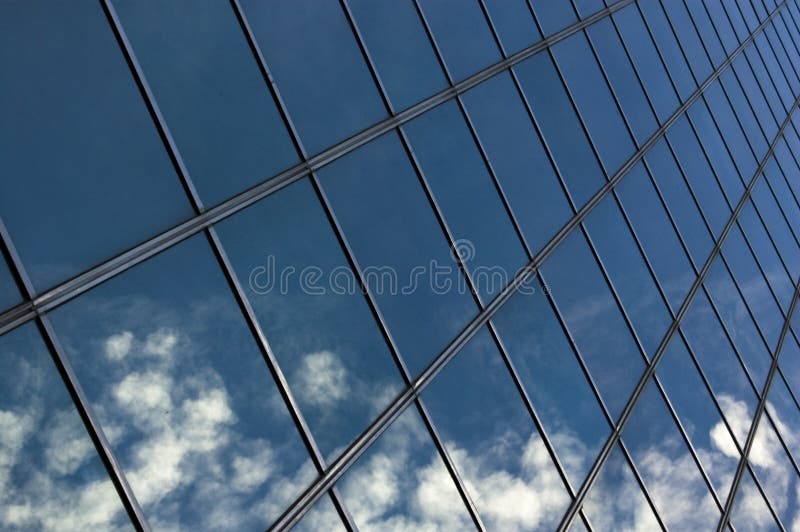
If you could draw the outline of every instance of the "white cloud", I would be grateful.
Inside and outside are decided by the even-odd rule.
[[[121,360],[127,356],[131,349],[134,337],[130,331],[125,331],[107,338],[104,344],[104,348],[105,356],[110,360],[118,361]]]
[[[162,328],[147,336],[144,344],[143,351],[146,354],[164,358],[171,357],[175,348],[178,343],[178,335],[173,329]]]
[[[305,355],[296,371],[296,390],[299,398],[304,402],[320,407],[327,407],[346,398],[349,392],[347,380],[347,372],[337,355],[330,351],[320,351]]]
[[[88,437],[84,426],[73,408],[55,412],[44,434],[45,448],[44,452],[48,469],[59,475],[72,474],[91,458],[95,451],[92,442]]]

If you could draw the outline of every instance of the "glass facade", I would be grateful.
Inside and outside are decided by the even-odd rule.
[[[0,529],[5,530],[743,530],[794,530],[800,528],[800,156],[800,2],[796,0],[223,0],[33,2],[0,1],[0,162]]]

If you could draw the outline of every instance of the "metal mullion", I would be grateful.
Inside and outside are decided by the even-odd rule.
[[[0,334],[35,317],[34,309],[49,310],[63,303],[157,253],[201,231],[206,227],[229,216],[303,177],[312,170],[325,165],[364,143],[390,130],[454,96],[455,92],[463,92],[494,74],[507,70],[512,66],[547,46],[631,3],[634,0],[622,0],[575,25],[570,26],[547,39],[511,56],[508,60],[497,63],[458,83],[455,91],[450,87],[410,108],[382,121],[354,136],[313,157],[307,162],[302,162],[192,218],[171,228],[64,282],[40,295],[33,301],[21,304],[0,315]],[[714,80],[742,49],[741,44],[686,102],[691,103],[704,88]],[[686,107],[685,103],[654,133],[650,140],[643,145],[645,149],[656,142],[670,124],[675,121]],[[615,178],[621,178],[640,157],[643,151],[637,153],[616,173]],[[605,186],[586,204],[591,207],[595,199],[607,191],[612,183]],[[245,26],[245,34],[250,34],[249,27]]]
[[[61,347],[47,317],[42,313],[37,312],[34,323],[58,372],[76,411],[79,416],[101,462],[132,524],[136,530],[149,532],[151,530],[146,517],[132,490],[120,463],[115,455],[96,415],[65,352]],[[5,257],[10,271],[23,296],[32,299],[35,295],[35,289],[19,256],[4,223],[0,217],[0,261]]]
[[[716,530],[721,531],[730,520],[730,516],[745,467],[748,463],[748,455],[752,447],[761,417],[765,411],[768,394],[775,374],[785,338],[787,333],[800,296],[800,282],[795,291],[788,315],[783,327],[775,354],[755,414],[748,433],[743,452],[734,477],[731,492],[725,505],[725,509]]]
[[[621,415],[617,424],[611,434],[586,480],[579,490],[575,500],[566,513],[558,530],[565,530],[574,518],[588,491],[617,440],[634,406],[664,353],[667,345],[679,325],[699,287],[705,279],[713,261],[720,252],[722,243],[729,232],[762,172],[777,143],[780,139],[791,117],[791,113],[781,126],[766,155],[749,184],[743,196],[721,234],[711,253],[677,313],[676,317],[641,378]],[[792,108],[792,113],[800,104],[800,98],[798,98]]]
[[[645,483],[640,474],[638,468],[628,450],[627,445],[621,438],[617,443],[617,445],[635,480],[639,487],[641,493],[651,510],[656,521],[663,531],[667,532],[667,528],[659,514],[655,504],[647,488]]]
[[[783,371],[781,367],[779,366],[777,371],[783,380],[793,402],[798,410],[800,410],[800,402],[785,376]]]

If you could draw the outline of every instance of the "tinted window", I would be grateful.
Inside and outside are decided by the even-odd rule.
[[[570,2],[563,2],[546,1],[542,2],[530,2],[540,23],[545,36],[551,35],[572,23],[578,21],[575,12]]]
[[[4,257],[0,256],[0,309],[4,310],[18,303],[21,299],[21,295],[14,279]]]
[[[541,34],[534,20],[526,0],[483,0],[501,42],[506,55],[511,55],[541,39]]]

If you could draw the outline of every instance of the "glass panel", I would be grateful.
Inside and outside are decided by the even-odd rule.
[[[319,176],[333,209],[396,343],[412,375],[417,376],[461,329],[477,311],[476,305],[467,288],[461,273],[416,175],[396,134],[392,133],[375,140],[322,169]]]
[[[300,181],[223,222],[218,227],[220,237],[265,334],[323,454],[328,458],[338,454],[372,419],[391,399],[402,384],[390,353],[312,189],[308,181]]]
[[[645,88],[655,109],[658,119],[662,122],[666,120],[679,105],[677,95],[655,47],[636,5],[630,5],[612,14],[612,18],[617,22],[620,33]]]
[[[253,338],[202,235],[198,235],[56,309],[51,315],[53,323],[133,489],[139,503],[155,529],[232,530],[266,528],[306,486],[316,474]],[[331,391],[331,383],[317,392]]]
[[[647,0],[637,3],[650,30],[653,38],[680,96],[681,100],[685,101],[697,87],[690,69],[682,52],[659,0]]]
[[[662,5],[681,46],[695,79],[700,83],[712,74],[713,68],[699,35],[687,10],[686,4],[682,1],[672,0]]]
[[[581,18],[585,18],[601,10],[605,7],[603,0],[573,0],[573,3],[580,17]]]
[[[550,36],[565,27],[577,21],[575,12],[570,2],[562,1],[541,1],[537,2],[530,2],[536,14],[545,36]]]
[[[768,417],[763,415],[757,428],[748,460],[761,484],[766,496],[781,521],[793,525],[798,522],[800,506],[798,499],[800,495],[800,480]]]
[[[787,334],[786,338],[781,351],[779,360],[781,369],[785,377],[789,387],[794,391],[796,395],[800,392],[800,347],[796,342],[794,334]]]
[[[618,445],[611,452],[593,487],[586,497],[583,507],[585,514],[596,530],[660,530],[661,528],[652,510],[642,492],[626,460]]]
[[[654,112],[649,103],[642,86],[611,19],[603,19],[588,27],[586,31],[595,49],[605,73],[632,130],[636,141],[639,145],[643,144],[657,128],[657,123]]]
[[[490,79],[464,94],[463,101],[478,136],[530,248],[535,254],[567,222],[572,213],[565,195],[532,122],[508,73],[502,73]]]
[[[749,470],[745,470],[734,503],[731,516],[731,524],[738,530],[744,530],[756,532],[782,530],[775,521],[763,497],[757,487]]]
[[[215,204],[277,173],[298,160],[297,154],[231,7],[221,2],[203,1],[158,3],[117,0],[114,4],[151,88],[199,194],[206,203]]]
[[[0,253],[0,311],[4,310],[20,302],[21,300],[21,294],[4,257]]]
[[[485,18],[477,2],[463,2],[459,0],[421,0],[420,5],[453,80],[458,81],[502,59],[500,52]]]
[[[570,500],[552,460],[524,405],[492,338],[486,330],[481,329],[424,392],[423,397],[433,422],[467,486],[485,525],[491,530],[551,530],[556,528]]]
[[[0,337],[0,526],[5,530],[134,530],[116,491],[101,462],[44,343],[33,324],[26,324]]]
[[[527,256],[506,212],[487,168],[456,104],[452,101],[428,112],[405,126],[422,170],[448,224],[460,254],[465,261],[481,297],[486,301],[494,297],[527,261]]]
[[[769,393],[766,408],[777,432],[781,435],[782,439],[795,461],[800,457],[800,421],[800,409],[794,399],[781,373],[777,373],[773,381]]]
[[[682,339],[676,335],[668,346],[657,370],[657,375],[669,399],[670,403],[682,425],[719,497],[723,501],[727,498],[740,456],[738,448],[725,422]],[[726,389],[724,386],[717,390],[717,401],[728,408],[728,412],[738,412],[737,408],[730,408],[731,404],[735,404],[734,399],[725,395]],[[736,359],[723,352],[719,364],[739,364]],[[716,384],[720,379],[718,375],[713,375],[712,383]],[[738,423],[739,419],[735,417],[734,422]],[[708,367],[713,372],[715,367]]]
[[[661,139],[647,152],[645,159],[675,221],[681,236],[686,244],[692,260],[698,270],[702,267],[714,246],[714,242],[686,183],[667,142]]]
[[[667,136],[674,149],[677,158],[704,214],[715,236],[719,236],[731,215],[731,211],[717,182],[695,134],[686,118],[681,116],[667,132]]]
[[[773,190],[776,199],[787,218],[790,226],[796,230],[800,227],[800,208],[784,176],[777,163],[776,159],[772,158],[767,162],[764,172],[764,178],[769,184]]]
[[[518,64],[515,68],[526,97],[540,125],[545,141],[551,150],[575,204],[580,207],[600,188],[605,181],[599,164],[591,149],[588,141],[551,60],[546,53],[540,53]]]
[[[0,95],[0,157],[7,178],[0,180],[0,211],[34,286],[40,291],[73,276],[191,216],[191,208],[99,3],[86,1],[48,6],[23,2],[3,2],[0,11],[0,69],[5,73]],[[47,36],[31,40],[32,35]]]
[[[717,80],[705,90],[705,102],[709,108],[720,129],[724,134],[723,140],[729,149],[729,153],[739,171],[739,179],[750,180],[757,169],[759,163],[756,159],[752,149],[738,120],[737,114],[730,105],[719,81]],[[736,183],[735,179],[728,179],[728,185],[730,189],[736,191],[743,187]],[[705,141],[703,131],[701,127],[701,140]],[[741,196],[741,191],[733,195],[737,198]],[[734,173],[727,177],[737,177]]]
[[[613,418],[621,412],[644,367],[642,357],[622,317],[610,291],[581,233],[573,232],[553,253],[542,266],[542,273],[563,318]]]
[[[327,532],[345,532],[347,531],[329,497],[323,495],[291,530],[294,532],[314,532],[323,530]]]
[[[651,379],[631,415],[622,437],[644,483],[667,527],[676,530],[709,530],[714,528],[721,515],[694,460],[654,382]]]
[[[736,439],[743,447],[757,402],[757,398],[731,344],[704,293],[700,292],[696,295],[683,320],[681,326],[690,348],[695,355],[701,368],[706,376],[722,411]]]
[[[732,64],[732,69],[737,75],[746,96],[767,138],[772,139],[776,134],[778,129],[778,125],[775,118],[772,114],[767,102],[757,83],[757,81],[749,65],[747,64],[745,56],[739,56]]]
[[[483,0],[490,17],[501,42],[506,55],[511,55],[534,43],[539,41],[542,37],[530,11],[529,4],[524,0]]]
[[[777,202],[774,194],[767,179],[762,178],[758,181],[753,189],[751,198],[763,220],[769,233],[777,248],[781,258],[785,264],[792,278],[800,278],[800,246],[785,216]]]
[[[759,161],[765,156],[768,149],[768,144],[766,138],[761,130],[754,114],[731,69],[725,69],[719,78],[730,100],[731,105],[735,111],[745,133]],[[745,179],[749,179],[752,175],[745,174]]]
[[[720,38],[727,54],[732,53],[739,45],[739,41],[727,16],[726,11],[722,4],[721,0],[708,0],[704,2],[709,12],[712,23]],[[688,3],[694,4],[692,1]]]
[[[635,166],[616,188],[618,194],[644,251],[666,297],[671,308],[675,313],[679,309],[695,278],[691,263],[661,203],[656,190],[641,163]]]
[[[243,0],[242,5],[260,47],[303,143],[310,153],[316,153],[385,117],[386,110],[338,1],[295,0],[291,2]]]
[[[699,34],[706,49],[710,56],[714,67],[717,67],[725,61],[727,54],[713,24],[714,11],[711,6],[707,6],[702,3],[689,1],[684,3],[689,12],[692,20],[696,24]],[[735,43],[732,49],[735,49],[737,45]]]
[[[635,150],[632,140],[624,123],[585,34],[579,32],[557,43],[552,47],[552,51],[590,136],[608,175],[612,175],[628,158]]]
[[[627,315],[646,354],[652,355],[655,351],[670,325],[672,320],[667,308],[659,293],[634,239],[613,196],[607,196],[587,217],[584,223],[591,240]]]
[[[745,53],[750,55],[753,66],[763,85],[767,85],[769,81],[773,83],[782,104],[782,110],[784,115],[791,106],[794,99],[792,90],[789,85],[787,75],[779,64],[776,56],[772,48],[766,32],[763,32],[754,38],[755,49],[748,49]],[[773,110],[777,112],[779,108],[773,106]]]
[[[345,474],[339,482],[341,496],[359,529],[366,531],[405,530],[474,530],[474,526],[450,476],[439,456],[419,415],[412,406],[403,413],[358,460]]]
[[[760,92],[765,99],[768,107],[773,117],[782,119],[785,115],[788,109],[784,107],[776,88],[775,81],[766,70],[766,68],[755,46],[752,45],[744,50],[745,59],[749,60],[748,65],[754,80],[758,85]]]
[[[412,3],[401,0],[385,0],[377,2],[373,0],[350,0],[348,4],[389,98],[396,109],[403,109],[446,87],[447,81],[425,31],[418,14]]]
[[[609,432],[609,426],[583,371],[543,291],[534,280],[525,285],[498,311],[493,320],[501,340],[529,396],[573,486],[580,486]]]

